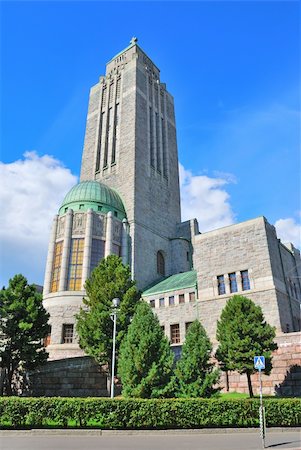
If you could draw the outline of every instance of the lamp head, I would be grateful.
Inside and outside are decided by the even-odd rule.
[[[115,298],[112,300],[112,304],[114,308],[118,308],[118,307],[120,303],[120,299],[119,298]]]

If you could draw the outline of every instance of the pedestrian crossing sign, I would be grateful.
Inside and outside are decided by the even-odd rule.
[[[254,368],[260,371],[261,370],[265,369],[265,357],[263,356],[255,356],[254,359]]]

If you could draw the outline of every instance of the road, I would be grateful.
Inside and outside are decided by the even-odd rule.
[[[224,433],[219,430],[208,433],[192,431],[179,432],[175,431],[168,431],[137,433],[132,434],[121,432],[94,432],[80,433],[76,430],[60,435],[57,432],[42,431],[28,432],[0,432],[0,450],[7,450],[108,450],[181,450],[260,450],[262,446],[259,433],[253,431],[243,432],[238,430]],[[301,449],[300,432],[296,431],[267,431],[266,448],[275,449]]]

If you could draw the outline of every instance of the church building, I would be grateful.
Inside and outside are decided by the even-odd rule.
[[[154,308],[176,354],[180,351],[189,324],[197,318],[202,322],[211,340],[215,341],[216,323],[229,297],[236,293],[245,295],[261,306],[267,321],[276,328],[278,334],[300,331],[301,279],[300,252],[291,244],[283,244],[277,237],[275,228],[263,217],[202,233],[195,218],[181,223],[178,157],[174,101],[160,77],[160,71],[133,38],[129,46],[107,62],[105,75],[91,88],[82,161],[80,182],[67,194],[54,220],[49,245],[44,286],[44,306],[50,314],[51,333],[47,343],[50,360],[84,357],[83,351],[79,348],[75,325],[75,315],[82,303],[85,281],[102,258],[112,254],[120,255],[124,263],[130,265],[132,276],[136,281],[144,299]]]

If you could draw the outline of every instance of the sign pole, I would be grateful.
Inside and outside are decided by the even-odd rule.
[[[259,369],[259,377],[260,395],[260,406],[259,410],[260,428],[260,432],[262,440],[262,447],[265,448],[265,424],[264,409],[263,405],[262,388],[261,369]]]

